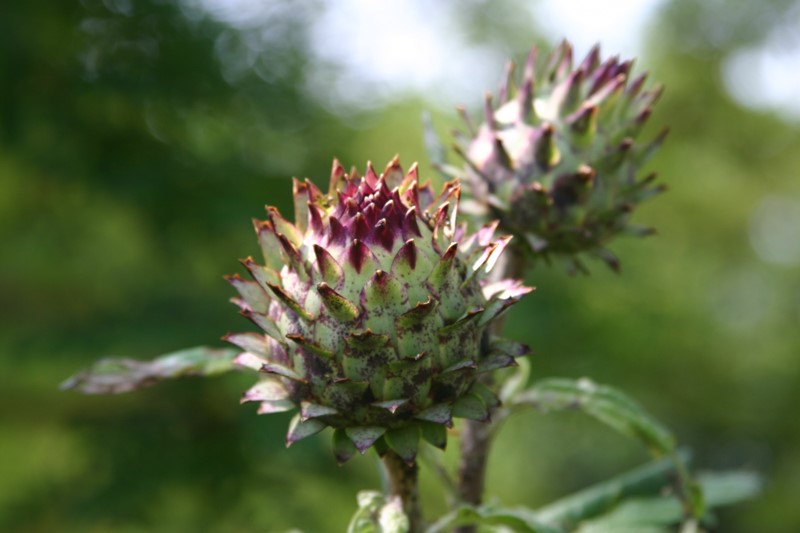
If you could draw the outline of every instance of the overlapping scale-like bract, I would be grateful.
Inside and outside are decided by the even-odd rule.
[[[416,165],[405,175],[396,157],[379,177],[369,164],[363,177],[347,172],[335,161],[327,194],[306,180],[294,182],[295,223],[285,220],[275,208],[267,207],[268,219],[254,222],[266,264],[262,265],[249,258],[243,261],[253,281],[235,275],[228,278],[240,295],[233,300],[264,333],[230,334],[226,338],[244,350],[236,362],[264,372],[264,377],[244,394],[243,401],[260,402],[260,414],[299,409],[290,426],[286,443],[290,444],[330,426],[334,428],[334,448],[339,462],[374,445],[381,451],[392,449],[409,462],[414,458],[420,436],[443,448],[452,416],[485,420],[498,399],[475,379],[478,374],[514,364],[514,358],[527,353],[522,345],[483,338],[487,323],[529,290],[511,279],[489,284],[483,281],[511,238],[493,239],[494,224],[468,236],[456,223],[460,190],[457,181],[447,183],[437,198],[428,186],[419,186]]]
[[[660,145],[667,132],[666,128],[648,143],[635,142],[661,92],[660,86],[644,91],[646,74],[631,79],[632,61],[620,61],[615,57],[601,62],[599,50],[596,46],[577,67],[573,67],[572,46],[565,42],[548,57],[539,61],[535,48],[530,54],[519,87],[514,84],[513,64],[509,65],[506,81],[500,91],[498,104],[487,94],[484,123],[475,128],[463,112],[469,135],[457,134],[457,150],[467,163],[472,185],[470,189],[480,215],[500,218],[502,230],[519,237],[515,242],[537,257],[548,258],[554,255],[565,258],[572,269],[586,271],[578,255],[585,252],[603,259],[615,270],[619,268],[618,261],[605,245],[619,234],[648,235],[653,230],[630,225],[627,220],[638,203],[663,190],[662,186],[654,185],[655,174],[639,177],[642,166]],[[444,166],[451,174],[461,171]]]

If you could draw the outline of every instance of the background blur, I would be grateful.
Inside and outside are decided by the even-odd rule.
[[[762,472],[767,480],[761,498],[721,513],[722,532],[781,532],[800,530],[800,422],[800,326],[800,3],[784,0],[501,2],[188,0],[84,0],[80,2],[4,2],[0,15],[0,531],[125,532],[344,530],[359,489],[380,487],[375,461],[368,455],[338,469],[329,454],[329,434],[283,449],[287,416],[258,417],[237,399],[252,378],[242,375],[178,382],[118,397],[88,397],[56,390],[60,381],[104,354],[149,357],[196,344],[222,345],[219,335],[251,327],[226,300],[233,294],[221,275],[241,270],[236,259],[258,252],[250,221],[270,202],[288,213],[292,175],[326,182],[332,156],[362,168],[367,158],[382,166],[394,153],[430,172],[422,142],[421,111],[430,110],[442,136],[455,124],[455,104],[478,108],[484,91],[498,85],[505,57],[522,57],[531,44],[571,38],[580,56],[599,39],[605,54],[638,55],[637,66],[668,87],[649,125],[671,124],[673,134],[653,164],[671,190],[637,212],[637,222],[659,228],[659,237],[615,242],[624,272],[616,276],[597,262],[590,277],[570,277],[558,269],[538,269],[529,278],[539,289],[511,312],[507,333],[534,346],[536,376],[585,376],[624,388],[674,429],[701,468],[747,467]],[[529,414],[513,419],[503,430],[492,457],[488,492],[506,503],[535,506],[646,460],[637,445],[580,416]],[[444,504],[426,477],[427,512],[438,513]]]

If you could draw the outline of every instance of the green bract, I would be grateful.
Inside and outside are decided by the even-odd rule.
[[[629,226],[628,219],[636,204],[664,189],[653,185],[655,174],[638,179],[640,168],[661,143],[667,132],[665,128],[651,143],[642,144],[635,141],[661,92],[661,87],[643,91],[646,74],[629,80],[633,62],[612,58],[601,63],[597,46],[573,69],[572,47],[566,41],[544,61],[538,61],[535,48],[529,55],[519,88],[513,83],[513,65],[509,66],[507,79],[499,94],[499,104],[496,108],[487,94],[484,123],[476,130],[464,113],[470,136],[458,135],[457,151],[468,163],[475,205],[483,216],[500,218],[500,229],[518,237],[517,244],[539,257],[566,256],[574,269],[586,270],[576,255],[583,252],[600,257],[616,270],[619,262],[604,246],[616,235],[625,233],[643,235],[651,233],[649,229]]]
[[[447,183],[437,199],[428,186],[419,186],[416,165],[405,175],[396,158],[379,177],[369,164],[364,177],[347,173],[335,160],[327,195],[308,181],[294,181],[295,224],[286,221],[275,208],[267,207],[268,219],[254,223],[266,262],[262,266],[249,258],[243,261],[254,281],[229,277],[241,296],[234,301],[264,333],[232,334],[226,339],[245,350],[235,362],[264,372],[264,378],[244,394],[243,401],[260,401],[260,414],[298,409],[287,436],[287,445],[333,426],[335,453],[341,462],[375,444],[380,452],[391,448],[407,461],[413,460],[420,436],[442,448],[446,443],[446,429],[454,416],[484,420],[498,401],[492,392],[475,381],[477,374],[510,365],[527,350],[521,345],[482,337],[489,321],[530,290],[514,280],[484,283],[485,275],[498,259],[511,237],[493,240],[494,225],[486,226],[471,236],[455,225],[460,191],[457,181]]]

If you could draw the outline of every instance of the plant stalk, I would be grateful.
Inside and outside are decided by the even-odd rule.
[[[398,497],[401,501],[403,510],[409,521],[409,533],[421,533],[423,526],[419,499],[418,478],[418,467],[416,461],[409,465],[394,452],[390,451],[383,456],[383,463],[388,481],[389,495]]]
[[[492,431],[492,422],[480,422],[466,419],[461,432],[461,453],[459,465],[459,474],[458,495],[462,502],[474,505],[480,505],[485,484],[485,477]],[[475,530],[468,527],[457,530],[465,533]]]
[[[495,427],[495,421],[481,422],[470,420],[465,420],[461,433],[460,446],[460,459],[458,471],[458,494],[461,502],[477,506],[482,503],[490,445]],[[502,256],[491,273],[490,281],[497,281],[509,278],[522,278],[524,273],[523,269],[525,261],[517,247],[513,247]],[[488,350],[490,337],[501,333],[506,321],[501,317],[493,322],[490,328],[485,331],[481,350]],[[492,389],[493,381],[491,374],[483,374],[481,382]],[[457,533],[475,533],[475,526],[463,526],[457,529]]]

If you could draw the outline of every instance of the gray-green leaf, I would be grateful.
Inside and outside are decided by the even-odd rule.
[[[571,530],[583,521],[607,512],[619,504],[622,500],[636,496],[658,494],[664,487],[668,487],[673,483],[674,465],[670,459],[661,459],[574,493],[535,511],[537,517],[544,522]]]
[[[681,503],[673,493],[665,496],[641,497],[626,500],[606,514],[582,524],[578,531],[582,533],[600,533],[610,531],[672,531],[671,526],[681,523],[685,517]],[[735,471],[702,474],[696,478],[705,496],[708,508],[732,504],[753,497],[760,489],[760,481],[757,475],[749,472]]]
[[[653,452],[658,455],[671,453],[675,448],[675,439],[665,427],[642,409],[638,403],[617,389],[607,386],[597,384],[586,378],[576,380],[556,378],[550,378],[538,382],[525,391],[518,394],[512,401],[517,405],[529,405],[543,411],[564,410],[581,410],[622,433],[640,440]]]
[[[644,444],[655,457],[669,456],[672,460],[677,480],[677,486],[687,514],[696,517],[704,515],[704,504],[702,492],[692,479],[676,452],[675,438],[663,425],[650,415],[634,400],[617,389],[607,386],[599,385],[586,378],[576,380],[557,378],[550,378],[538,382],[528,389],[515,396],[511,403],[512,407],[528,405],[544,411],[559,410],[581,410],[623,434],[635,438]]]
[[[165,380],[189,376],[208,376],[228,372],[239,368],[232,363],[239,351],[234,349],[218,349],[200,346],[167,354],[150,361],[146,361],[124,358],[105,358],[96,362],[89,368],[69,378],[60,385],[61,390],[76,390],[88,394],[116,394],[148,387]]]
[[[486,506],[476,507],[465,505],[447,514],[428,527],[425,533],[441,533],[450,530],[455,527],[469,525],[503,526],[515,532],[522,533],[564,533],[561,529],[548,525],[541,521],[529,510],[521,508],[502,508]]]

